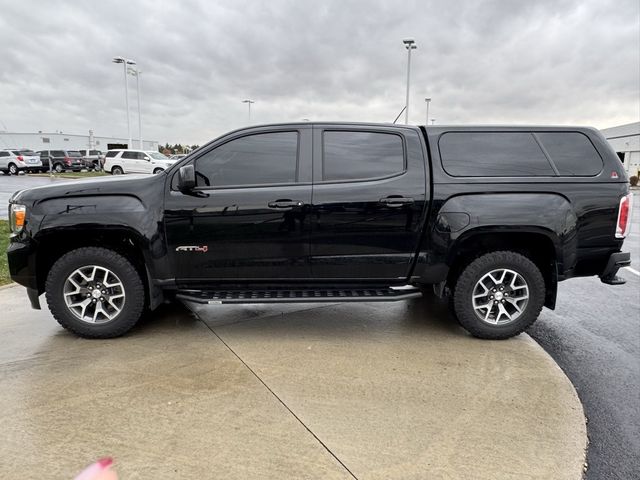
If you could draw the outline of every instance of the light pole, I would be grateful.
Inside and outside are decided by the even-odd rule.
[[[432,98],[425,98],[426,106],[426,125],[428,125],[429,121],[429,107],[431,99]]]
[[[144,151],[143,144],[142,132],[141,119],[141,106],[140,85],[140,81],[139,81],[142,71],[139,70],[136,64],[136,68],[130,67],[128,73],[136,77],[137,104],[138,109],[139,143],[140,149]]]
[[[252,104],[256,102],[249,99],[246,99],[241,102],[243,103],[247,103],[248,105],[248,122],[250,125],[251,121],[251,104]]]
[[[127,120],[128,136],[128,148],[132,148],[132,139],[130,122],[129,113],[128,88],[127,73],[127,65],[134,65],[137,63],[135,61],[119,56],[112,59],[113,63],[122,64],[123,68],[125,84],[125,99]]]
[[[410,85],[410,79],[411,57],[411,51],[417,48],[417,46],[412,38],[402,40],[405,46],[408,51],[407,72],[406,102],[405,117],[405,124],[408,124],[409,114]]]

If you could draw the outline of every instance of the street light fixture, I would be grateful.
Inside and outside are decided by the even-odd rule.
[[[127,65],[134,65],[137,63],[135,61],[125,58],[121,56],[113,57],[113,63],[122,64],[123,68],[125,84],[125,99],[127,120],[128,136],[128,148],[131,148],[132,144],[132,139],[130,123],[129,114],[128,88],[127,73]]]
[[[429,108],[431,100],[431,98],[425,98],[426,106],[426,125],[428,125],[429,121]]]
[[[411,57],[411,50],[418,48],[413,38],[409,38],[403,40],[404,45],[408,52],[407,71],[407,80],[406,95],[405,124],[408,124],[409,114],[410,85],[410,79]]]
[[[140,84],[140,76],[143,72],[138,69],[136,64],[136,67],[131,67],[128,69],[128,73],[136,78],[137,103],[138,110],[139,142],[140,149],[144,151],[143,144],[142,132],[141,119],[141,107]]]
[[[256,102],[249,99],[246,99],[241,102],[243,103],[247,103],[248,105],[248,122],[250,125],[251,121],[251,104],[252,104]]]
[[[432,118],[431,121],[432,126],[434,124],[436,119]]]

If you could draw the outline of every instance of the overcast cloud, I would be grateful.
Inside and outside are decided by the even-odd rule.
[[[110,62],[116,54],[137,60],[142,71],[143,137],[163,142],[203,143],[222,133],[247,124],[247,107],[241,99],[253,98],[252,123],[309,120],[393,121],[405,103],[406,50],[400,40],[412,35],[419,46],[412,56],[411,123],[425,124],[425,96],[432,97],[430,115],[439,123],[518,123],[585,124],[602,128],[640,120],[640,4],[639,0],[591,1],[465,1],[275,1],[60,1],[0,0],[0,129],[25,132],[61,130],[68,133],[85,133],[92,128],[96,134],[126,137],[123,68]],[[137,137],[135,78],[129,78],[133,136]]]

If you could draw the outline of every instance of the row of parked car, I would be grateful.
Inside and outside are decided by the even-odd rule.
[[[28,149],[5,149],[0,151],[0,170],[6,174],[11,174],[15,175],[21,172],[47,172],[51,170],[60,173],[68,170],[75,171],[79,171],[83,169],[94,170],[100,170],[102,166],[102,160],[104,156],[100,150],[46,150],[35,152]]]
[[[181,156],[168,157],[155,151],[149,151],[126,149],[108,150],[105,155],[99,150],[44,150],[36,152],[28,149],[6,149],[0,151],[0,170],[6,174],[16,175],[22,172],[47,172],[52,171],[59,173],[66,171],[74,171],[78,172],[84,169],[98,171],[104,169],[105,172],[114,174],[135,173],[158,173],[164,170],[177,161]]]

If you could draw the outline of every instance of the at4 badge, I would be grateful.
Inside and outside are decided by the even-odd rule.
[[[208,250],[208,246],[204,245],[206,246],[180,246],[176,247],[176,252],[193,252],[206,253]]]

